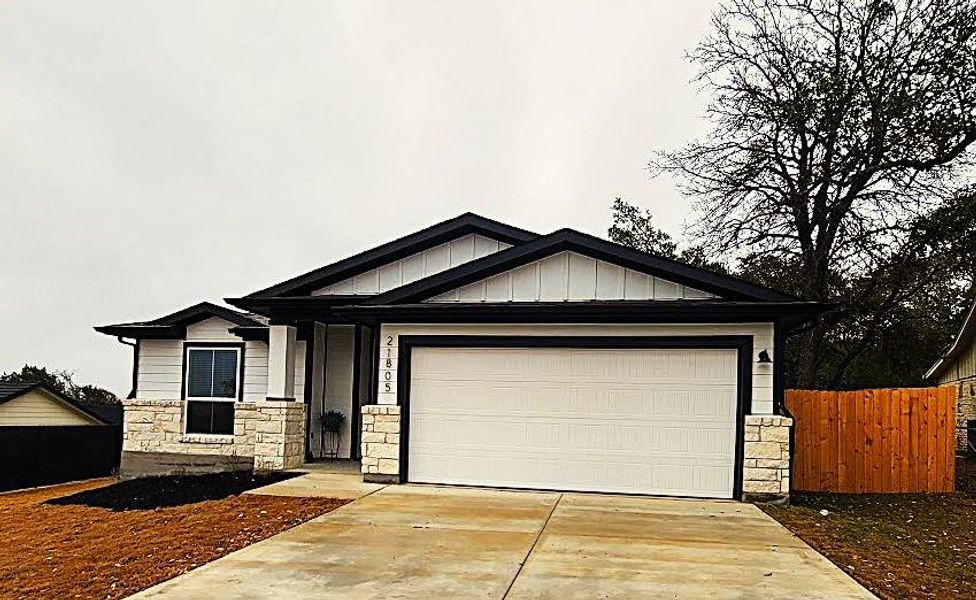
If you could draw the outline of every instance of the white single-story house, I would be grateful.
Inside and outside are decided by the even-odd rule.
[[[966,314],[961,327],[953,341],[925,374],[924,378],[941,386],[952,386],[956,392],[956,427],[957,449],[965,451],[968,447],[967,422],[976,419],[976,301]],[[976,453],[976,447],[969,450]]]
[[[0,382],[0,427],[82,426],[87,425],[104,425],[108,422],[95,411],[77,402],[42,383],[18,382]]]
[[[365,480],[723,498],[781,498],[789,494],[791,420],[783,407],[782,340],[821,312],[821,306],[758,285],[638,251],[566,228],[543,236],[469,213],[228,302],[243,312],[204,303],[153,320],[102,326],[95,329],[135,345],[132,392],[126,401],[123,473],[222,468],[265,470],[295,468],[323,454],[321,414],[337,410],[347,417],[340,437],[339,456],[361,460]]]

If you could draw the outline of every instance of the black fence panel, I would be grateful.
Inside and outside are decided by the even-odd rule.
[[[100,426],[54,426],[0,427],[0,491],[46,485],[109,475],[119,467],[122,439],[121,426],[109,425]]]

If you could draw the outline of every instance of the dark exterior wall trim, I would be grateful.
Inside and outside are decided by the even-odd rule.
[[[131,390],[126,399],[133,399],[137,397],[138,389],[138,378],[140,354],[140,343],[139,339],[136,339],[133,345],[133,361],[131,377]]]
[[[556,336],[428,335],[401,335],[398,340],[397,401],[401,408],[400,420],[399,479],[401,483],[409,481],[410,399],[411,351],[417,347],[534,348],[689,349],[724,348],[737,350],[738,356],[734,473],[732,498],[742,499],[743,480],[745,415],[751,414],[753,345],[753,336]]]
[[[415,323],[692,323],[731,323],[780,321],[788,325],[808,321],[825,309],[825,305],[809,302],[773,303],[708,301],[674,301],[515,302],[499,303],[437,303],[371,306],[354,306],[337,308],[336,312],[352,321],[368,324],[384,322]]]
[[[309,462],[312,458],[311,445],[311,414],[312,392],[314,385],[313,377],[314,371],[315,340],[314,329],[314,324],[312,324],[312,331],[306,342],[304,371],[305,375],[304,396],[303,400],[306,407],[305,412],[305,460]]]
[[[350,425],[350,439],[349,458],[353,458],[357,455],[355,449],[359,444],[360,432],[358,429],[360,421],[358,417],[361,413],[361,403],[359,398],[361,382],[362,356],[361,338],[362,334],[362,326],[358,324],[354,326],[353,355],[353,376],[351,390],[351,413],[348,417]]]

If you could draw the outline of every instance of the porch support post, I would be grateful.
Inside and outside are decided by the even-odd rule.
[[[268,376],[267,399],[273,401],[287,401],[295,399],[294,389],[295,379],[295,351],[297,343],[297,328],[289,325],[271,325],[269,329],[268,366]]]
[[[304,461],[305,431],[305,402],[295,402],[295,367],[297,343],[297,328],[290,325],[270,325],[269,330],[268,353],[268,381],[266,402],[256,402],[254,457],[254,471],[274,471],[299,467]]]

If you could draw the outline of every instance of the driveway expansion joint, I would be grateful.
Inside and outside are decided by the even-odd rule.
[[[556,500],[546,516],[533,541],[525,555],[521,561],[515,573],[509,582],[502,596],[502,600],[508,597],[511,590],[519,576],[524,566],[528,560],[549,523],[551,518],[563,497],[563,494],[558,494]]]

